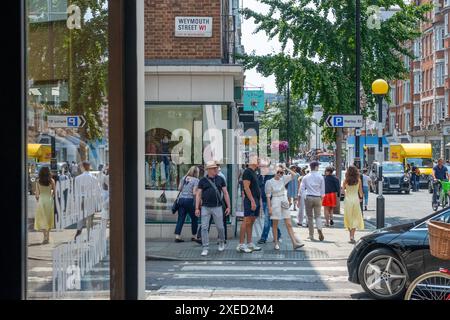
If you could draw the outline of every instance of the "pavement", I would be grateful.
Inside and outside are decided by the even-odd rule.
[[[201,245],[189,240],[183,243],[176,243],[172,240],[158,241],[146,241],[146,286],[148,299],[182,299],[193,295],[201,299],[365,299],[369,298],[359,285],[348,282],[347,277],[346,260],[353,247],[348,241],[348,233],[343,226],[343,214],[334,216],[335,225],[331,228],[324,228],[325,241],[309,241],[307,228],[296,226],[296,212],[292,211],[292,221],[296,236],[305,246],[298,250],[294,251],[283,222],[280,224],[283,240],[280,251],[274,251],[271,231],[267,243],[262,246],[262,251],[245,254],[236,251],[238,239],[230,239],[224,252],[218,252],[216,239],[210,239],[210,254],[206,257],[201,256]],[[45,299],[52,298],[52,252],[55,246],[73,239],[75,228],[51,232],[49,245],[41,245],[42,233],[33,231],[31,222],[28,234],[28,299]],[[425,190],[408,194],[386,194],[386,224],[391,225],[412,221],[426,216],[431,213],[431,195]],[[82,277],[82,291],[71,291],[67,298],[84,298],[107,299],[109,284],[109,262],[108,258],[94,267],[93,271]],[[366,230],[356,232],[356,240],[375,229],[376,195],[370,194],[368,210],[364,212]],[[262,219],[258,219],[254,227],[254,243],[258,240],[262,230]]]
[[[265,244],[259,245],[263,250],[250,253],[240,253],[236,249],[239,244],[239,238],[228,239],[224,252],[217,252],[217,239],[210,239],[210,248],[208,256],[204,257],[200,255],[202,249],[201,245],[187,239],[182,243],[178,243],[173,240],[147,240],[146,251],[147,260],[152,260],[227,261],[251,261],[256,260],[260,261],[281,260],[291,261],[345,259],[346,260],[354,245],[349,243],[349,233],[344,229],[343,214],[334,215],[334,226],[328,228],[324,226],[323,231],[325,241],[319,241],[317,231],[315,230],[315,240],[312,241],[307,239],[309,233],[307,227],[298,227],[297,222],[296,211],[291,211],[291,216],[295,234],[297,239],[304,244],[303,248],[294,251],[287,231],[285,227],[284,222],[280,223],[280,227],[282,235],[282,240],[279,251],[275,250],[273,242],[272,231],[269,232],[269,238]],[[253,233],[253,242],[256,243],[260,238],[263,227],[263,219],[258,218],[254,224]],[[356,232],[356,240],[374,230],[375,226],[368,221],[365,226],[366,230]],[[240,226],[239,222],[238,231]]]

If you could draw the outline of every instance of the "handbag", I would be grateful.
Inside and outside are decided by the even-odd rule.
[[[186,181],[184,177],[183,180],[183,185],[176,198],[173,204],[172,205],[172,209],[171,207],[172,214],[174,214],[178,211],[179,207],[179,197],[186,183]]]
[[[289,202],[285,200],[282,200],[281,203],[281,208],[285,209],[289,209],[290,207]]]
[[[167,199],[165,193],[165,191],[163,191],[163,192],[157,200],[157,202],[162,203],[167,203]]]

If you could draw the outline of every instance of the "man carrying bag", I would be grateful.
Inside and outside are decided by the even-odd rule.
[[[195,201],[196,205],[195,214],[198,218],[201,214],[201,235],[203,249],[201,255],[205,257],[208,253],[209,245],[209,237],[208,230],[209,222],[212,215],[219,235],[219,251],[223,251],[225,247],[224,243],[225,239],[225,235],[223,221],[223,215],[222,204],[224,199],[226,204],[225,214],[228,215],[230,212],[230,198],[226,187],[226,183],[224,179],[218,175],[218,167],[215,161],[208,161],[206,165],[207,175],[201,179],[198,185],[198,190]]]

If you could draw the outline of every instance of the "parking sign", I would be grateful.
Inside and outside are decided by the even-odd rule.
[[[361,115],[329,115],[325,121],[325,123],[328,127],[341,128],[361,128],[363,125],[363,116]]]

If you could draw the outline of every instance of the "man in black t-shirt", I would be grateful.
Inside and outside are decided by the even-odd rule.
[[[259,165],[259,160],[256,154],[249,157],[249,163],[242,176],[244,191],[244,197],[243,201],[244,209],[244,220],[241,226],[240,235],[240,243],[236,250],[239,252],[244,252],[248,253],[254,251],[258,251],[262,249],[252,243],[252,231],[253,225],[256,219],[260,214],[262,204],[261,197],[261,192],[256,171]],[[247,245],[244,244],[245,239],[245,235],[247,235]]]
[[[224,200],[226,204],[226,208],[224,212],[227,216],[230,212],[230,198],[226,187],[226,183],[224,179],[218,175],[218,164],[214,161],[208,161],[206,165],[207,175],[200,180],[198,186],[198,191],[196,197],[196,208],[195,213],[198,218],[201,214],[201,228],[203,252],[200,254],[205,257],[208,253],[209,243],[209,237],[208,232],[209,222],[212,216],[218,231],[219,237],[219,251],[223,251],[225,248],[224,244],[225,238],[223,219],[223,212],[222,205]]]

